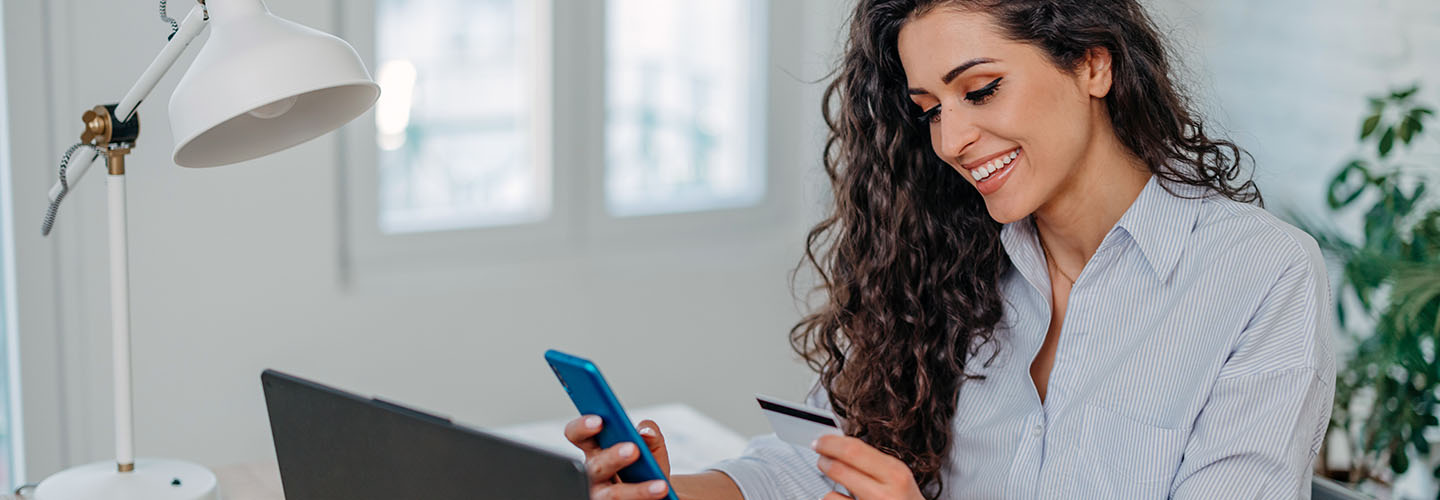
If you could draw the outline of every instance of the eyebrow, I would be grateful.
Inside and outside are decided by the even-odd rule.
[[[973,59],[956,66],[948,72],[941,78],[941,82],[947,85],[966,71],[978,65],[997,62],[994,59],[981,57]],[[908,88],[908,95],[928,94],[929,92],[920,88]]]

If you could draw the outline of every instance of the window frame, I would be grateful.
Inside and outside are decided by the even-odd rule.
[[[801,238],[793,232],[789,217],[800,212],[800,196],[781,197],[778,193],[799,193],[799,168],[776,168],[780,165],[798,165],[807,154],[775,145],[807,143],[812,137],[775,138],[775,130],[796,134],[803,120],[796,109],[778,108],[769,103],[792,102],[803,81],[778,68],[801,68],[805,33],[800,29],[776,30],[782,19],[799,24],[804,6],[770,0],[754,0],[752,33],[763,38],[751,47],[758,64],[751,85],[757,97],[752,103],[760,125],[753,131],[751,156],[760,161],[765,184],[761,198],[752,205],[683,212],[627,216],[609,215],[605,198],[606,2],[587,0],[536,0],[539,23],[537,95],[538,120],[546,134],[536,137],[537,159],[551,160],[552,202],[548,218],[532,223],[398,234],[381,234],[378,222],[379,209],[376,130],[372,111],[345,128],[341,142],[340,202],[342,281],[363,287],[370,282],[415,284],[412,277],[457,271],[472,278],[573,261],[589,256],[639,252],[663,252],[731,245],[736,242]],[[375,0],[346,0],[338,3],[342,36],[351,41],[369,68],[375,68]]]
[[[542,21],[552,18],[552,1],[532,0],[537,42],[532,51],[536,59],[531,109],[539,110],[530,121],[532,161],[551,165],[552,201],[549,215],[537,222],[459,229],[389,234],[382,231],[379,222],[380,211],[378,149],[375,144],[376,128],[373,109],[347,126],[341,135],[339,191],[345,199],[340,211],[348,248],[346,260],[380,268],[412,268],[416,259],[439,263],[463,258],[496,257],[527,251],[534,245],[554,246],[566,239],[566,215],[558,212],[553,200],[570,190],[569,182],[556,172],[550,157],[553,134],[550,121],[553,93],[551,89],[551,23]],[[343,37],[351,42],[369,69],[376,70],[376,0],[347,0],[336,4],[340,14]]]
[[[22,402],[20,398],[19,330],[17,296],[15,254],[17,248],[14,229],[13,188],[10,133],[11,129],[7,65],[0,65],[0,362],[4,363],[3,390],[0,394],[3,398],[5,421],[8,425],[5,436],[8,440],[6,449],[9,469],[6,473],[11,484],[1,484],[7,492],[26,481],[25,444]],[[4,21],[6,17],[5,8],[0,8],[0,29],[7,31]],[[0,41],[0,50],[8,45],[8,41]]]

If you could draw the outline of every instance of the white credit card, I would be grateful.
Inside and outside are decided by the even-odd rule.
[[[828,411],[782,400],[756,393],[757,400],[764,414],[770,422],[777,437],[786,442],[809,449],[814,441],[824,435],[843,435],[842,430],[837,427],[838,421],[832,413]]]

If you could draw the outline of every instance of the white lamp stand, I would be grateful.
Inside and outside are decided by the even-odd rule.
[[[134,454],[125,168],[125,159],[139,135],[139,119],[134,110],[207,24],[213,25],[211,36],[177,86],[168,107],[176,146],[172,158],[180,166],[203,167],[226,165],[264,156],[300,144],[338,128],[368,110],[380,94],[353,48],[337,37],[273,16],[262,0],[198,0],[172,37],[118,104],[98,106],[84,113],[81,143],[95,147],[107,164],[111,305],[116,459],[76,467],[54,474],[40,483],[33,494],[36,500],[220,500],[215,475],[201,465],[169,459],[136,459]],[[83,176],[94,161],[84,161],[50,192],[51,203],[58,203],[67,187]]]
[[[141,459],[135,463],[135,469],[130,472],[118,472],[113,462],[99,462],[65,470],[49,477],[36,492],[36,498],[47,500],[53,499],[70,500],[220,500],[215,474],[202,466],[184,461],[151,459]]]

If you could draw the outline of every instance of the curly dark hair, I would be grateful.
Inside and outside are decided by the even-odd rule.
[[[1208,137],[1198,113],[1174,81],[1165,47],[1155,25],[1136,0],[860,0],[850,19],[849,34],[835,79],[824,93],[824,116],[830,131],[823,162],[833,190],[833,211],[808,233],[806,251],[797,272],[808,264],[817,270],[823,301],[790,330],[790,344],[819,376],[835,413],[845,421],[846,432],[907,463],[928,498],[938,498],[945,488],[940,474],[951,440],[950,427],[961,385],[976,377],[966,366],[993,337],[1003,314],[1000,284],[1012,265],[999,240],[1001,225],[990,217],[980,194],[932,152],[927,125],[917,122],[897,48],[898,33],[906,23],[938,7],[988,13],[1008,38],[1039,47],[1058,68],[1077,71],[1093,48],[1110,51],[1113,83],[1104,101],[1117,137],[1158,176],[1171,182],[1208,188],[1207,196],[1217,195],[1244,202],[1264,203],[1241,162],[1249,157],[1231,141]]]

